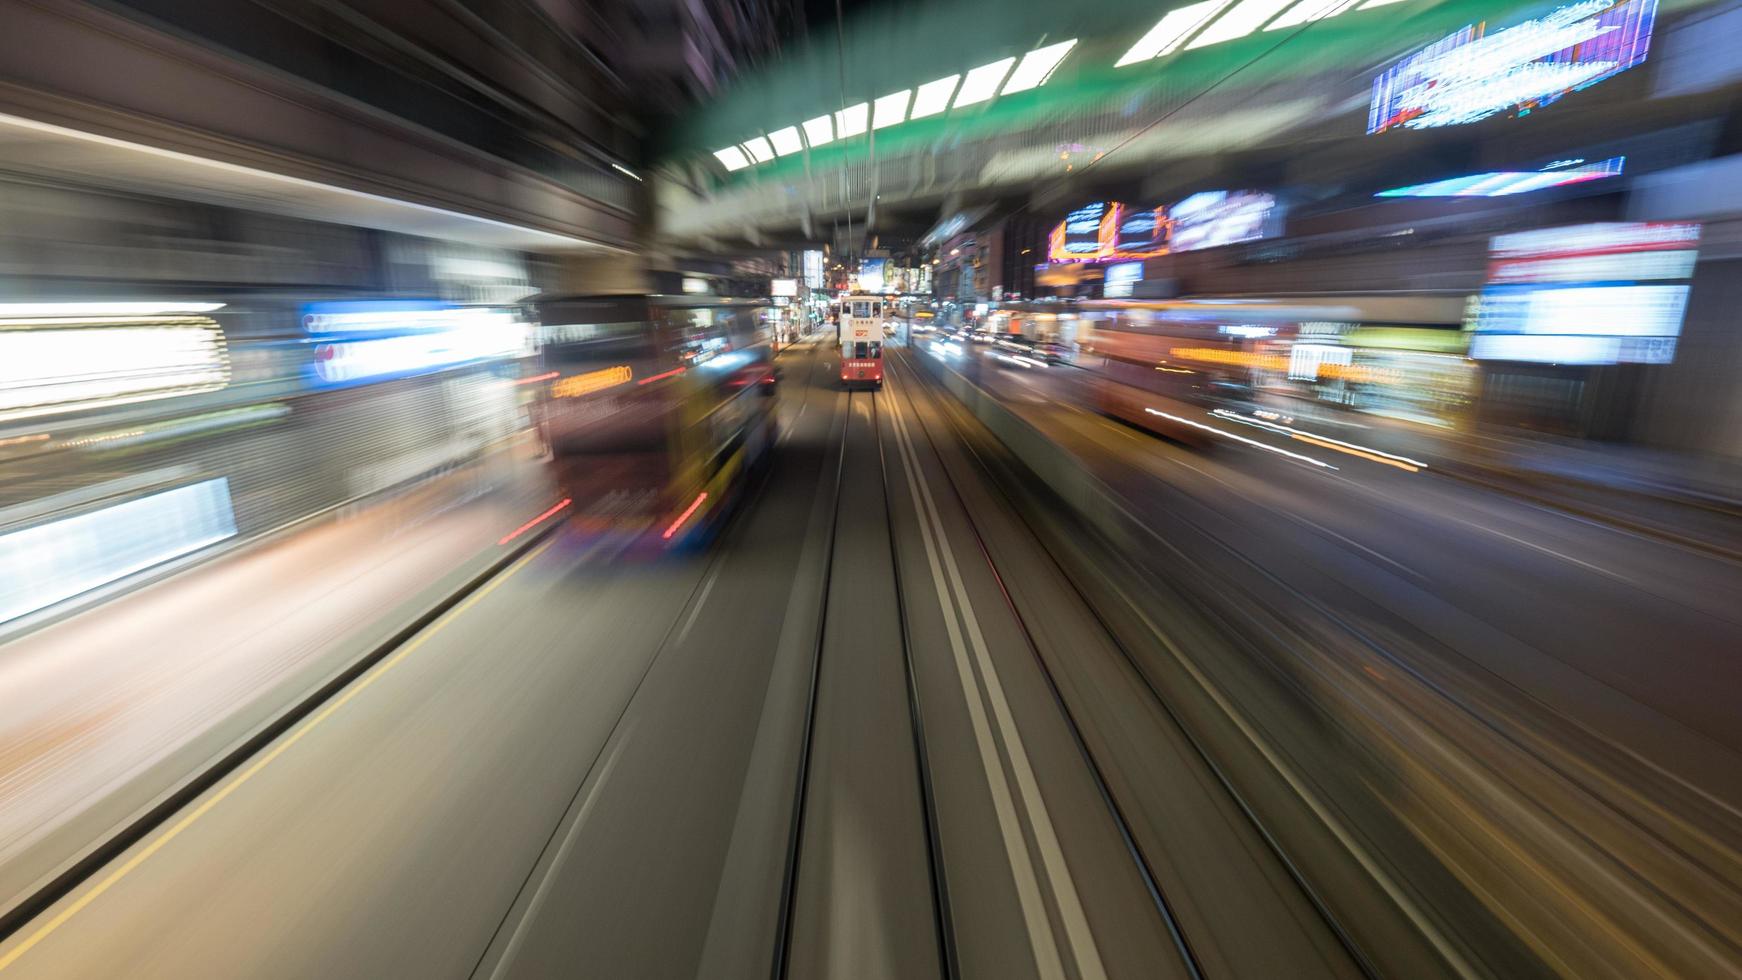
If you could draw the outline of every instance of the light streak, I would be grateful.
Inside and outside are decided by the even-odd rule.
[[[572,498],[564,498],[563,500],[502,538],[497,542],[498,546],[506,545],[549,518],[569,506],[572,502]]]
[[[697,497],[662,534],[663,539],[669,540],[678,530],[695,512],[708,496],[707,492],[703,491]]]
[[[1319,467],[1334,470],[1338,467],[1306,455],[1295,453],[1188,419],[1145,407],[1146,412],[1178,423],[1202,430],[1258,448]]]

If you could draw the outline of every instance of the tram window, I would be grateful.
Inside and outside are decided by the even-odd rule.
[[[879,358],[881,344],[877,342],[862,342],[855,342],[853,355],[854,359]]]
[[[872,304],[865,301],[858,301],[853,304],[853,310],[852,315],[856,317],[868,317],[873,315],[872,311]]]

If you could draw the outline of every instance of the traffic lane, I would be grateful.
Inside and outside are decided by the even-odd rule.
[[[1312,904],[1090,609],[1083,604],[1070,582],[1005,499],[986,483],[964,443],[947,448],[945,455],[1005,583],[1110,789],[1205,971],[1215,976],[1356,977],[1361,971]],[[934,432],[947,431],[952,418],[972,431],[977,427],[933,386],[925,385],[922,410]],[[971,450],[993,452],[989,444]]]
[[[605,567],[593,565],[585,541],[563,534],[508,575],[499,577],[345,693],[307,729],[296,728],[261,757],[65,900],[0,949],[0,968],[15,976],[466,976],[472,972],[596,761],[661,640],[676,626],[703,573],[699,560]]]
[[[895,526],[929,758],[937,791],[938,825],[961,972],[964,977],[1186,977],[1186,968],[1020,631],[984,558],[916,409],[903,397],[913,375],[896,359],[887,363],[885,440],[893,485]]]
[[[427,630],[232,777],[29,925],[0,950],[1,977],[467,976],[593,760],[662,636],[700,573],[692,563],[604,571],[565,551],[541,548]]]
[[[1023,396],[1030,419],[1080,449],[1091,444],[1114,460],[1124,457],[1194,505],[1215,509],[1246,552],[1311,595],[1337,583],[1359,608],[1411,621],[1414,629],[1445,640],[1464,659],[1597,731],[1629,731],[1653,761],[1742,806],[1742,771],[1728,753],[1742,745],[1742,721],[1714,691],[1733,689],[1742,678],[1742,665],[1725,653],[1742,641],[1730,596],[1742,589],[1742,565],[1421,471],[1412,473],[1236,425],[1205,413],[1205,423],[1341,467],[1335,473],[1247,445],[1231,444],[1206,452],[1179,446],[1124,426]],[[1164,521],[1171,507],[1156,502],[1155,487],[1139,480],[1128,495]],[[987,368],[979,357],[979,382],[993,393],[1012,391],[1011,372]],[[1086,378],[1048,375],[1061,404]],[[1117,462],[1103,477],[1121,480]]]
[[[928,835],[908,692],[902,616],[898,607],[876,427],[878,394],[866,393],[851,397],[826,621],[819,656],[817,693],[787,971],[792,977],[917,978],[943,976],[940,940],[932,888]]]
[[[1367,834],[1388,841],[1379,853],[1462,934],[1485,937],[1464,950],[1485,960],[1523,940],[1589,967],[1610,960],[1687,974],[1726,962],[1721,943],[1737,941],[1737,809],[1713,788],[1736,778],[1732,754],[1653,707],[1494,629],[1487,632],[1510,643],[1482,644],[1482,610],[1451,610],[1451,627],[1425,629],[1407,602],[1389,600],[1386,585],[1401,586],[1396,561],[1344,534],[1296,525],[1240,496],[1240,480],[1191,484],[1192,475],[1250,468],[1254,484],[1291,491],[1296,500],[1363,486],[1339,473],[1301,477],[1259,452],[1192,453],[1073,410],[1025,410],[1059,441],[1054,418],[1069,418],[1114,449],[1102,454],[1073,450],[1112,485],[1172,554],[1150,569],[1241,624],[1242,635],[1294,638],[1270,656],[1284,675],[1294,674],[1345,740],[1285,741],[1308,771],[1338,787],[1331,797]],[[1351,750],[1377,762],[1368,786],[1343,785]],[[1324,570],[1328,566],[1376,586],[1372,599],[1354,592]],[[1157,446],[1166,458],[1148,469],[1127,464]],[[1200,670],[1224,673],[1231,664],[1198,659]],[[1233,684],[1244,708],[1257,688]],[[1498,914],[1520,938],[1494,931]],[[1497,854],[1522,855],[1525,863],[1495,861]],[[1364,516],[1358,508],[1349,513],[1352,534]],[[1423,588],[1424,602],[1440,603],[1432,588]],[[1271,712],[1246,715],[1268,726]]]
[[[1288,743],[1309,768],[1348,769],[1351,747],[1381,764],[1370,779],[1378,809],[1356,802],[1365,792],[1338,789],[1339,807],[1363,825],[1403,820],[1435,850],[1431,857],[1386,845],[1386,857],[1437,906],[1455,898],[1443,915],[1463,930],[1489,931],[1490,908],[1530,941],[1585,970],[1609,959],[1686,975],[1729,962],[1720,946],[1736,940],[1734,923],[1742,920],[1734,883],[1740,881],[1735,810],[1693,777],[1735,775],[1727,753],[1660,714],[1571,670],[1543,699],[1518,689],[1512,677],[1544,673],[1558,662],[1523,644],[1470,647],[1470,623],[1435,634],[1393,612],[1408,603],[1365,600],[1341,586],[1326,568],[1341,563],[1348,575],[1384,575],[1323,542],[1317,560],[1288,552],[1289,529],[1236,502],[1218,510],[1151,478],[1127,486],[1126,497],[1162,539],[1176,543],[1195,589],[1222,590],[1217,602],[1232,602],[1237,622],[1284,610],[1285,621],[1255,628],[1293,638],[1276,663],[1314,677],[1314,697],[1348,733],[1349,746]],[[1421,886],[1448,871],[1473,886],[1489,909],[1468,906],[1457,889]],[[1483,958],[1512,941],[1499,937],[1473,947]],[[1511,677],[1469,662],[1480,656],[1494,656]],[[1677,742],[1684,755],[1653,760],[1650,751]],[[1232,486],[1220,488],[1218,504],[1236,496]]]
[[[1378,622],[1459,664],[1467,684],[1491,686],[1496,678],[1594,732],[1609,733],[1662,767],[1742,806],[1742,768],[1734,754],[1742,742],[1742,725],[1719,692],[1742,684],[1742,665],[1729,655],[1742,640],[1731,611],[1714,608],[1727,595],[1742,593],[1742,570],[1717,558],[1571,517],[1461,484],[1398,473],[1347,480],[1248,453],[1199,454],[1141,435],[1113,440],[1161,481],[1131,495],[1158,525],[1199,507],[1201,518],[1180,523],[1215,529],[1223,542],[1303,591],[1363,622]]]
[[[819,358],[783,396],[810,399],[802,420],[782,443],[765,486],[716,548],[695,600],[632,700],[606,753],[610,769],[584,788],[479,965],[477,977],[534,978],[572,975],[766,977],[775,941],[780,880],[790,826],[792,791],[820,599],[817,501],[829,499],[844,404]]]
[[[433,482],[414,494],[237,550],[14,640],[0,648],[0,884],[0,909],[27,895],[34,885],[260,725],[496,559],[500,539],[557,499],[520,447],[512,451],[514,477],[478,500],[432,515],[433,506],[466,493],[483,476],[471,469]]]

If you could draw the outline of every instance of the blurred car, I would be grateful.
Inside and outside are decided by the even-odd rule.
[[[1065,364],[1074,362],[1076,353],[1074,348],[1069,345],[1049,341],[1035,344],[1031,350],[1031,355],[1051,364]]]

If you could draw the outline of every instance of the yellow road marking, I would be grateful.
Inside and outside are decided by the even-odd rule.
[[[485,586],[444,615],[352,685],[239,774],[209,796],[167,830],[131,856],[126,861],[48,920],[15,947],[0,955],[0,971],[5,970],[178,836],[356,696],[417,649],[432,636],[489,594],[555,542],[549,540],[524,556]]]

